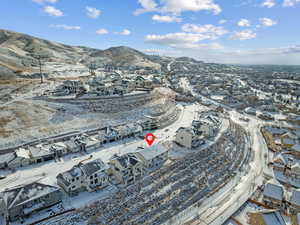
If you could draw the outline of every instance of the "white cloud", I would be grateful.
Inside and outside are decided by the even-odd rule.
[[[276,4],[275,0],[265,0],[265,1],[261,3],[261,7],[265,7],[270,8],[274,7]]]
[[[158,22],[170,23],[175,22],[181,22],[182,20],[181,18],[174,16],[167,16],[153,15],[152,20]]]
[[[50,27],[57,28],[61,28],[67,30],[79,30],[82,28],[79,26],[72,26],[63,24],[59,24],[57,25],[50,25]]]
[[[224,24],[228,21],[224,19],[220,20],[217,22],[220,24]]]
[[[131,34],[131,31],[127,30],[129,29],[125,29],[121,32],[115,32],[116,34],[125,35],[126,36]]]
[[[91,18],[95,19],[99,17],[101,13],[101,11],[96,8],[90,7],[86,7],[87,12],[87,16]]]
[[[163,35],[147,35],[145,38],[146,41],[149,42],[162,45],[170,45],[175,44],[192,43],[196,43],[203,40],[210,39],[212,38],[208,35],[202,34],[186,33],[180,32],[182,33],[171,33]]]
[[[282,3],[283,7],[292,7],[296,5],[296,4],[300,2],[300,0],[284,0],[283,5]]]
[[[237,24],[238,26],[243,27],[250,27],[251,25],[249,20],[245,19],[241,19]]]
[[[47,6],[44,8],[44,12],[45,12],[50,15],[53,16],[58,17],[63,16],[63,12],[61,10],[54,8],[56,7],[51,6]]]
[[[196,33],[185,33],[181,32],[183,33],[171,33],[163,35],[147,35],[144,40],[148,43],[156,44],[158,45],[165,46],[178,49],[220,49],[224,48],[218,43],[201,43],[201,41],[206,40],[211,40],[215,39],[210,36],[211,35]]]
[[[164,0],[160,0],[160,4],[159,5],[153,0],[140,0],[137,2],[139,2],[142,7],[142,8],[135,11],[135,15],[140,14],[146,12],[155,12],[153,11],[164,13],[170,13],[179,14],[186,11],[191,11],[195,12],[204,10],[213,12],[215,14],[219,14],[222,10],[218,4],[214,3],[214,0]]]
[[[110,32],[106,29],[103,28],[98,30],[97,29],[96,34],[101,35],[107,34]]]
[[[267,18],[260,18],[259,20],[261,25],[267,27],[273,26],[277,24],[277,22],[272,20],[273,19]]]
[[[215,39],[219,36],[221,36],[229,32],[226,30],[221,26],[215,26],[211,24],[200,25],[192,24],[184,24],[181,28],[184,32],[195,33],[205,34],[210,36],[212,38],[210,39]]]
[[[57,0],[32,0],[32,1],[40,4],[47,3],[55,3],[59,1]]]
[[[256,38],[256,33],[255,33],[251,30],[246,30],[242,31],[233,33],[235,34],[231,36],[231,39],[236,40],[247,40],[251,39]]]

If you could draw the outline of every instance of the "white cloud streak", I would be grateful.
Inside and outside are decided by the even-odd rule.
[[[152,18],[153,21],[163,23],[181,22],[182,20],[181,18],[174,16],[170,16],[166,15],[166,16],[157,15],[153,15]]]
[[[89,18],[95,19],[99,17],[101,13],[101,11],[99,9],[91,7],[86,7],[87,15]]]
[[[268,27],[273,26],[277,24],[277,21],[275,21],[269,18],[261,18],[259,19],[261,26]]]
[[[261,3],[261,7],[271,8],[275,6],[276,4],[275,0],[265,0],[265,1]]]
[[[222,9],[221,8],[218,4],[214,3],[214,0],[164,0],[160,0],[160,4],[159,4],[154,0],[138,0],[138,1],[142,7],[142,8],[139,9],[135,11],[135,16],[136,15],[147,12],[156,12],[167,13],[180,14],[183,12],[190,11],[194,12],[203,11],[209,11],[216,15],[217,14],[221,13]]]
[[[247,40],[251,39],[256,38],[256,33],[255,33],[251,30],[242,30],[244,31],[236,32],[231,36],[231,39],[235,40],[239,40],[244,41],[242,40]]]
[[[56,17],[60,17],[63,16],[63,12],[61,10],[54,8],[56,7],[51,6],[47,6],[45,7],[44,8],[44,12],[45,12],[49,15]]]
[[[243,27],[250,27],[251,25],[249,20],[245,19],[241,19],[237,24],[238,26]]]
[[[109,33],[110,32],[106,29],[102,28],[103,29],[98,29],[96,32],[96,34],[100,35],[104,35]]]
[[[79,26],[73,26],[62,24],[58,24],[56,25],[50,25],[50,27],[55,28],[59,28],[67,30],[79,30],[82,28]]]

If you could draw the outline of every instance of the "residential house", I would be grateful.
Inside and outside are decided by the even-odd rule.
[[[38,211],[52,206],[61,202],[61,192],[59,188],[54,186],[49,185],[39,182],[32,183],[20,186],[4,191],[0,193],[0,209],[4,210],[0,213],[9,221],[15,221],[25,216],[28,216]]]
[[[31,163],[39,163],[47,161],[53,160],[56,156],[55,152],[50,150],[50,146],[45,146],[41,144],[34,146],[30,146],[28,149],[28,154],[30,158]]]
[[[265,204],[273,208],[275,208],[280,209],[284,207],[284,202],[283,204],[284,196],[284,191],[283,187],[279,184],[271,182],[270,182],[265,185],[265,186],[263,194],[263,200]]]
[[[16,155],[13,151],[12,153],[10,153],[2,154],[0,157],[0,169],[4,169],[8,167],[8,163],[15,159]]]
[[[69,153],[69,150],[67,145],[63,142],[56,142],[58,143],[53,143],[55,144],[51,145],[50,150],[51,151],[55,153],[55,156],[60,157]]]
[[[157,168],[160,167],[167,161],[168,157],[168,149],[162,145],[161,144],[157,144],[149,147],[143,148],[136,152],[136,156],[142,161],[147,169]]]
[[[128,154],[120,155],[115,155],[110,159],[109,163],[111,166],[110,173],[113,174],[116,179],[118,183],[121,183],[126,185],[134,183],[137,180],[143,177],[146,172],[146,169],[143,160],[138,157],[135,153],[126,153]]]
[[[197,135],[194,130],[193,128],[181,127],[176,132],[176,137],[175,142],[180,145],[187,148],[191,149],[196,147],[200,145],[203,141],[203,137]]]
[[[31,163],[31,159],[27,150],[23,148],[19,148],[21,149],[17,149],[13,154],[13,158],[6,162],[7,168],[13,169],[24,166],[29,165]]]
[[[61,173],[56,177],[58,185],[67,193],[70,195],[75,195],[83,191],[88,191],[90,192],[100,188],[103,188],[109,185],[109,178],[107,174],[107,170],[109,169],[109,166],[99,159],[84,163],[82,162],[75,166],[71,169],[65,172]]]

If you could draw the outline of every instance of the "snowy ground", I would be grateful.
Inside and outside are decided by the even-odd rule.
[[[53,161],[36,165],[32,165],[19,169],[15,172],[9,175],[4,180],[0,180],[0,191],[22,184],[36,181],[43,181],[48,183],[48,184],[57,186],[56,181],[56,176],[60,173],[70,169],[82,160],[87,159],[90,155],[72,154],[64,157],[62,161],[57,162]],[[199,110],[203,110],[202,106],[195,104],[190,105],[179,105],[179,107],[183,109],[177,122],[163,129],[155,131],[154,134],[157,138],[155,143],[165,142],[172,140],[178,128],[182,126],[190,126],[194,118]],[[100,157],[104,162],[108,162],[109,158],[115,153],[122,154],[135,151],[139,147],[144,147],[147,145],[145,140],[132,138],[130,139],[124,140],[106,145],[98,151],[90,153],[94,156],[90,161]],[[96,194],[85,193],[77,197],[65,200],[63,205],[65,209],[81,207],[91,201],[100,199],[105,196],[105,191],[95,195]],[[34,217],[34,221],[39,219]],[[109,189],[111,192],[113,189]]]

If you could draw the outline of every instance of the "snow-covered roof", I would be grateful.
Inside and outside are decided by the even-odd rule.
[[[31,183],[26,185],[14,188],[0,193],[0,199],[1,197],[4,201],[8,209],[12,208],[16,206],[24,204],[35,199],[37,199],[49,194],[50,193],[60,190],[58,189],[60,188],[52,186],[36,182],[35,183]]]
[[[118,161],[120,165],[124,168],[128,168],[135,165],[139,162],[140,162],[140,161],[137,156],[133,153],[129,153],[125,154],[120,156],[121,155],[113,155],[110,160],[111,163],[113,163],[113,159],[114,160]]]
[[[24,158],[30,158],[29,151],[23,148],[20,148],[16,150],[16,153],[17,157]]]
[[[84,164],[80,164],[79,166],[80,168],[86,176],[89,176],[99,171],[102,171],[108,168],[108,165],[103,162],[102,160],[98,159]]]
[[[268,197],[281,201],[283,200],[283,194],[284,192],[282,186],[278,184],[279,185],[272,183],[267,183],[264,189],[263,195],[265,196],[263,197]]]
[[[300,206],[300,190],[298,189],[299,190],[295,190],[297,189],[293,190],[292,195],[290,201],[291,203],[295,205]]]
[[[46,156],[53,154],[53,152],[51,152],[49,148],[51,147],[49,146],[46,147],[42,146],[33,146],[35,147],[31,147],[29,148],[30,154],[33,158],[41,157]]]
[[[164,146],[160,144],[155,144],[157,145],[154,145],[150,147],[148,147],[140,151],[137,152],[143,156],[145,160],[150,160],[168,151],[168,149],[164,147]]]

